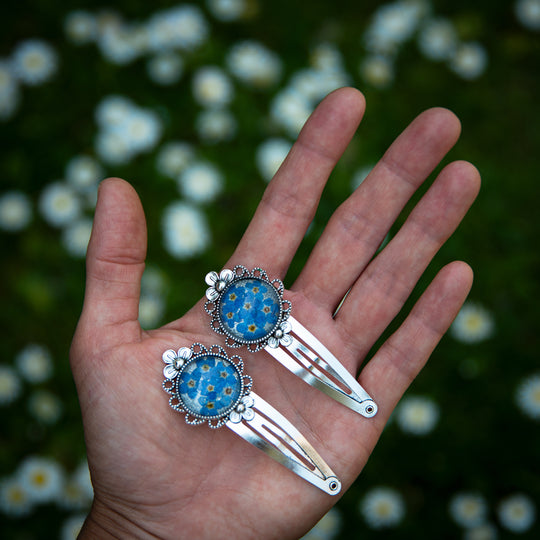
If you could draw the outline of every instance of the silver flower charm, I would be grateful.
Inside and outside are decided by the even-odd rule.
[[[274,332],[272,336],[268,338],[268,346],[273,348],[277,348],[280,344],[286,347],[292,344],[293,340],[290,334],[292,327],[289,321],[283,321]]]
[[[205,278],[205,282],[209,285],[209,287],[206,292],[206,296],[209,301],[213,302],[218,299],[219,295],[234,278],[234,274],[232,270],[228,269],[223,269],[219,275],[214,271],[208,273]]]
[[[252,408],[254,404],[254,398],[247,393],[240,401],[234,410],[230,412],[229,417],[230,421],[234,423],[240,423],[244,418],[247,422],[251,420],[255,417],[255,413]]]
[[[171,349],[168,350],[163,353],[162,358],[166,365],[163,371],[165,377],[170,380],[174,379],[178,374],[180,370],[185,363],[192,355],[192,350],[186,347],[182,347],[177,352]]]

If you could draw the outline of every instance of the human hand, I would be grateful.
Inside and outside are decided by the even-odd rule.
[[[94,504],[80,537],[195,538],[297,538],[310,529],[335,501],[226,429],[188,426],[170,406],[162,387],[162,352],[199,342],[209,345],[223,341],[210,330],[203,299],[182,317],[157,330],[143,331],[137,321],[140,285],[146,250],[146,228],[142,206],[134,190],[123,180],[109,179],[101,184],[87,260],[87,282],[84,306],[71,349],[71,364],[80,400],[89,462],[95,494]],[[452,162],[444,168],[398,232],[379,254],[373,257],[404,205],[459,137],[459,120],[446,109],[431,109],[419,115],[397,139],[363,183],[334,213],[297,280],[283,296],[293,303],[293,315],[330,349],[352,373],[357,373],[367,353],[402,306],[435,253],[457,227],[479,190],[479,174],[469,162]],[[300,430],[340,478],[345,491],[362,470],[398,400],[425,363],[457,313],[470,289],[473,273],[464,262],[452,262],[439,272],[397,331],[391,335],[360,372],[358,380],[380,407],[376,416],[367,420],[304,383],[264,353],[242,354],[256,391]],[[312,219],[327,178],[357,128],[364,111],[364,97],[354,89],[341,89],[329,95],[311,116],[290,153],[268,187],[248,229],[226,266],[264,267],[271,279],[283,277]],[[334,318],[334,312],[349,289],[349,294]]]

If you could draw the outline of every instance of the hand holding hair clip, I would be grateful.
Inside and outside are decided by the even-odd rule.
[[[211,328],[219,334],[225,335],[227,347],[240,347],[244,344],[251,353],[264,349],[285,367],[311,385],[317,388],[344,405],[366,417],[373,417],[377,411],[377,406],[370,396],[331,352],[301,324],[290,315],[292,305],[290,301],[283,299],[284,286],[280,279],[269,280],[265,271],[260,268],[255,268],[250,272],[245,266],[237,265],[233,270],[225,269],[221,273],[211,272],[207,274],[205,280],[209,287],[206,292],[207,301],[204,309],[212,317]]]
[[[341,482],[303,435],[282,415],[259,396],[251,391],[252,383],[251,377],[243,374],[243,360],[238,356],[229,357],[224,349],[216,345],[207,348],[196,342],[191,348],[183,347],[176,352],[171,349],[164,352],[162,358],[165,363],[163,388],[170,394],[169,405],[177,411],[185,413],[185,419],[188,424],[195,425],[206,423],[212,428],[218,428],[224,425],[298,475],[330,495],[337,495],[341,489]]]

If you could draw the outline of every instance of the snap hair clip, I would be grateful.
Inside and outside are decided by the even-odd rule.
[[[237,355],[229,357],[222,347],[214,345],[207,348],[198,342],[189,348],[183,347],[176,351],[169,349],[163,353],[162,358],[165,363],[163,388],[170,395],[169,404],[175,410],[185,414],[185,421],[192,426],[207,423],[210,428],[227,427],[296,474],[330,495],[337,495],[341,489],[341,483],[334,473],[303,435],[282,415],[253,391],[251,377],[243,373],[243,360]]]
[[[266,272],[259,267],[249,271],[245,266],[237,265],[231,270],[226,268],[219,273],[213,271],[208,273],[205,278],[207,285],[205,310],[211,317],[210,327],[217,333],[225,336],[225,345],[235,348],[245,345],[250,352],[256,352],[263,349],[270,354],[286,368],[312,386],[317,388],[339,402],[365,417],[373,417],[377,411],[377,405],[366,391],[330,351],[298,321],[290,315],[292,304],[289,300],[283,299],[284,285],[280,279],[269,280]]]

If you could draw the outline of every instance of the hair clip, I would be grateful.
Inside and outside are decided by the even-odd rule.
[[[341,489],[341,482],[303,435],[281,414],[251,390],[253,379],[243,373],[243,360],[236,355],[229,358],[224,349],[216,344],[208,348],[196,342],[190,348],[182,347],[177,352],[171,349],[164,352],[162,358],[165,363],[163,388],[170,395],[169,404],[175,410],[184,414],[187,424],[196,425],[206,423],[212,428],[218,428],[224,425],[298,475],[330,495],[337,495]]]
[[[217,333],[225,336],[225,345],[235,348],[245,345],[250,353],[264,349],[285,367],[311,385],[319,389],[337,401],[366,417],[373,417],[377,411],[377,405],[357,381],[330,351],[300,323],[290,315],[292,305],[290,301],[283,299],[284,284],[278,278],[270,281],[265,271],[258,267],[250,272],[245,266],[237,265],[233,270],[225,269],[219,273],[211,272],[207,274],[205,280],[209,287],[206,292],[205,310],[212,317],[211,328]]]

